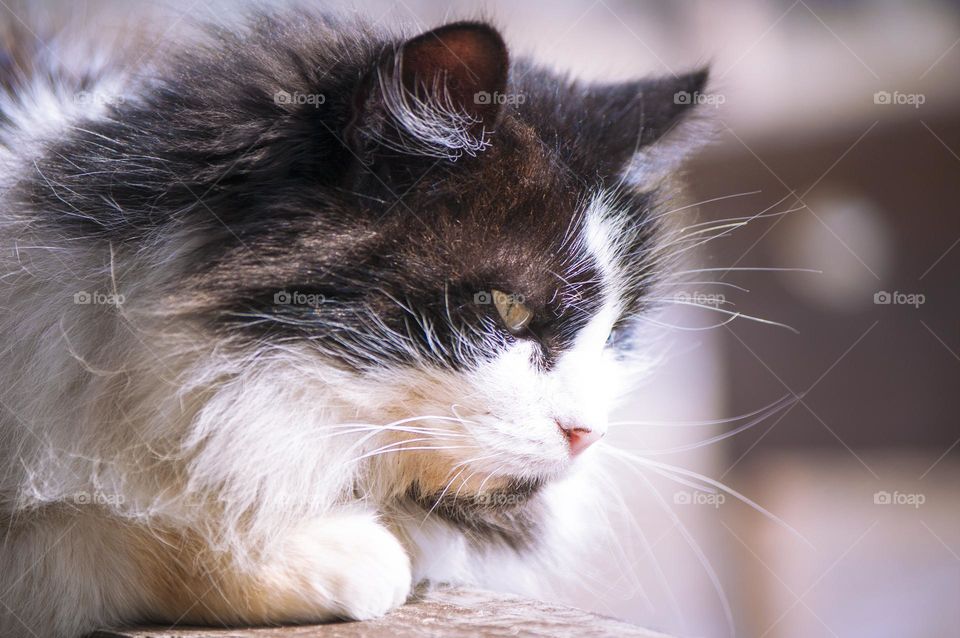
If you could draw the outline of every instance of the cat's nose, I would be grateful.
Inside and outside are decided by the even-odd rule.
[[[590,428],[584,427],[574,424],[567,424],[557,420],[557,424],[561,432],[567,441],[571,456],[574,457],[580,454],[603,437],[604,433]]]

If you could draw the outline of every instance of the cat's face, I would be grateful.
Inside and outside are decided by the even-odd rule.
[[[87,126],[57,150],[72,166],[43,165],[44,174],[68,186],[75,174],[100,175],[96,162],[83,166],[89,149],[112,139],[137,170],[152,157],[165,158],[156,183],[138,174],[102,185],[124,214],[104,220],[103,206],[76,221],[123,243],[155,236],[154,225],[172,223],[188,241],[175,247],[189,266],[172,294],[210,333],[243,350],[306,352],[318,369],[336,371],[337,383],[326,389],[337,413],[373,424],[393,423],[382,440],[407,446],[370,451],[372,462],[390,465],[422,494],[534,485],[560,474],[604,434],[606,416],[621,388],[623,344],[630,320],[646,310],[652,285],[663,273],[659,215],[667,209],[665,180],[685,151],[673,132],[692,104],[675,96],[702,90],[706,73],[622,84],[582,85],[527,64],[511,63],[500,35],[488,25],[458,22],[403,42],[387,42],[327,25],[321,30],[269,24],[247,36],[227,36],[208,62],[188,58],[181,71],[142,102],[125,104],[122,119]]]
[[[600,198],[572,202],[564,223],[572,226],[550,235],[550,227],[529,220],[506,232],[483,232],[484,225],[467,214],[447,228],[433,227],[445,249],[433,248],[428,259],[409,253],[394,262],[419,271],[436,273],[435,284],[417,294],[393,278],[384,283],[406,308],[395,326],[398,337],[419,340],[413,362],[367,372],[361,385],[384,409],[383,422],[433,414],[443,418],[406,423],[417,430],[395,438],[412,440],[411,447],[438,446],[443,452],[384,452],[387,462],[400,464],[421,489],[434,496],[447,485],[460,497],[483,487],[502,489],[507,483],[535,484],[560,475],[571,462],[605,434],[608,411],[623,388],[626,363],[614,339],[614,327],[627,315],[631,302],[622,286],[629,284],[616,255],[616,241],[625,231],[609,213],[608,203]],[[521,207],[511,212],[522,219]]]

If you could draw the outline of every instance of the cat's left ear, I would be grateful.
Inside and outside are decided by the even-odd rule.
[[[509,60],[506,45],[497,30],[487,24],[476,22],[457,22],[429,31],[400,44],[385,53],[358,88],[354,101],[354,116],[347,132],[348,140],[362,158],[368,159],[373,155],[402,155],[454,160],[465,154],[474,156],[487,145],[490,132],[495,128],[501,109],[498,97],[505,90],[509,68]]]
[[[709,142],[714,126],[706,111],[718,101],[718,96],[707,94],[708,69],[704,68],[691,73],[616,84],[594,85],[587,90],[584,102],[585,117],[592,125],[584,144],[591,146],[603,174],[623,178],[625,182],[640,187],[652,186],[675,171],[688,156]]]

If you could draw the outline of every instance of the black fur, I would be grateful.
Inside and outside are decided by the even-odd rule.
[[[515,481],[508,486],[479,494],[461,495],[451,491],[429,494],[423,493],[417,483],[412,484],[406,495],[407,502],[413,505],[417,516],[434,515],[461,530],[475,547],[482,550],[492,545],[502,545],[521,553],[533,549],[542,536],[539,532],[542,524],[542,509],[539,503],[540,491],[543,486],[541,481]]]
[[[257,15],[243,33],[212,30],[210,44],[187,49],[103,119],[88,122],[45,150],[34,174],[18,185],[16,195],[44,215],[34,222],[57,233],[129,254],[160,253],[175,238],[190,237],[189,266],[161,290],[208,329],[267,341],[306,340],[354,370],[416,360],[451,367],[467,366],[519,338],[539,343],[539,363],[548,368],[600,304],[597,265],[579,264],[565,240],[583,224],[583,206],[595,191],[612,186],[636,148],[655,143],[683,118],[688,105],[674,103],[674,92],[702,90],[706,74],[614,85],[582,85],[523,61],[510,62],[496,31],[484,24],[462,23],[409,42],[326,17],[296,13],[284,16]],[[473,134],[485,137],[485,150],[439,159],[375,144],[379,138],[413,146],[400,125],[370,134],[376,108],[383,108],[373,77],[405,49],[409,54],[404,80],[414,92],[430,91],[430,73],[447,82],[456,104],[482,124]],[[475,303],[475,295],[494,289],[522,295],[536,317],[524,334],[510,334],[502,326],[492,305]],[[621,199],[640,224],[657,209],[656,192],[622,195]],[[464,100],[476,89],[522,97],[522,104],[480,107]],[[433,41],[453,38],[474,67],[465,76]],[[323,104],[277,104],[276,92],[324,96]],[[637,264],[642,263],[656,238],[646,232],[629,248]],[[305,305],[276,303],[282,291],[316,295]],[[575,299],[561,293],[576,288]]]

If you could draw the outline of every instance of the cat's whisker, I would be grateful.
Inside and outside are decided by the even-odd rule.
[[[802,206],[771,213],[764,211],[753,215],[733,217],[720,220],[712,220],[708,222],[703,222],[685,227],[676,233],[678,236],[684,238],[696,237],[704,233],[719,230],[724,231],[720,234],[728,234],[729,231],[724,229],[733,229],[745,226],[758,219],[767,219],[780,217],[807,209]]]
[[[450,409],[454,415],[457,421],[462,425],[469,431],[471,431],[471,426],[479,426],[480,424],[475,421],[468,421],[461,417],[457,410],[458,404],[451,404]]]
[[[647,450],[636,450],[645,456],[654,455],[653,456],[674,454],[701,448],[720,442],[748,430],[765,421],[785,408],[789,411],[799,401],[801,397],[790,396],[768,409],[752,420],[729,431],[698,442],[661,449]]]
[[[442,490],[436,498],[433,504],[420,522],[421,527],[440,504],[447,492],[454,482],[468,467],[466,463],[461,463],[457,466],[462,466],[452,478],[447,482]]]
[[[405,423],[431,419],[445,421],[451,421],[463,423],[462,419],[435,415],[427,415],[423,416],[409,417],[380,426],[372,428],[370,432],[362,437],[349,448],[350,451],[360,447],[370,439],[381,433],[385,430],[389,430]]]
[[[712,309],[715,307],[708,304],[697,303],[684,298],[679,298],[682,296],[690,296],[689,293],[685,293],[682,291],[673,296],[661,297],[654,297],[652,296],[648,298],[650,301],[657,302],[678,303],[679,304],[695,306],[708,309]],[[721,298],[716,298],[715,300],[717,305],[723,305],[736,306],[735,302]]]
[[[689,327],[670,324],[647,317],[642,317],[638,320],[662,328],[687,332],[696,332],[713,330],[730,324],[736,320],[737,316],[732,316],[721,322],[701,327]]]
[[[647,476],[642,473],[638,468],[630,466],[654,496],[656,501],[661,508],[670,518],[688,546],[697,558],[711,583],[723,609],[729,635],[733,638],[736,634],[734,619],[731,605],[717,573],[703,550],[690,532]]]
[[[731,311],[716,307],[697,303],[674,299],[669,299],[665,302],[675,305],[692,306],[731,316],[731,320],[741,318],[767,325],[784,328],[796,334],[800,334],[799,330],[787,324],[771,320],[765,319],[737,311]]]
[[[461,480],[460,485],[454,495],[454,498],[459,498],[460,493],[462,489],[466,486],[473,477],[481,471],[480,469],[476,469],[468,475],[465,478]],[[491,458],[495,458],[501,454],[499,453],[485,457],[481,457],[473,460],[476,460]]]
[[[323,440],[355,434],[366,434],[374,436],[382,432],[398,432],[415,435],[429,435],[430,439],[452,441],[470,439],[469,435],[443,430],[435,430],[395,429],[372,427],[367,428],[352,428],[326,434],[317,438],[316,440]],[[364,440],[368,440],[365,436]]]
[[[604,472],[598,474],[597,478],[604,483],[604,493],[615,502],[616,507],[609,509],[601,507],[597,508],[597,514],[609,520],[611,512],[615,512],[626,518],[625,523],[638,534],[644,553],[644,557],[628,558],[619,534],[613,533],[611,537],[624,559],[622,565],[635,565],[648,555],[653,564],[654,572],[661,586],[666,593],[668,601],[677,619],[682,623],[683,617],[679,603],[663,568],[654,551],[654,546],[647,537],[634,511],[628,504],[624,498],[621,486],[608,473]],[[650,607],[653,608],[653,603],[634,569],[628,569],[624,572]],[[605,528],[614,530],[613,524],[607,524]]]
[[[721,482],[696,472],[643,457],[633,453],[606,445],[600,448],[608,454],[628,460],[655,470],[660,470],[670,476],[677,475],[683,477],[692,478],[714,487],[742,502],[792,534],[810,547],[815,548],[810,541],[782,519],[746,496]]]
[[[759,219],[780,217],[791,213],[806,209],[805,205],[771,213],[770,210],[783,202],[785,198],[782,199],[757,213],[749,215],[743,215],[718,219],[713,219],[692,224],[683,227],[675,233],[682,236],[688,236],[702,232],[704,228],[746,225],[755,220]],[[695,229],[700,229],[693,233],[687,232]]]
[[[715,224],[723,224],[729,222],[737,222],[742,221],[749,222],[753,220],[765,217],[771,217],[781,215],[785,213],[775,213],[771,214],[768,212],[779,206],[790,198],[789,193],[776,201],[754,214],[707,220],[686,226],[678,231],[681,235],[686,230],[693,228],[698,228]],[[800,207],[795,210],[800,210],[805,207]]]
[[[504,467],[509,464],[509,460],[496,467],[493,471],[489,472],[485,478],[481,482],[477,490],[478,493],[482,493],[485,486],[491,479],[499,475],[499,471]]]
[[[454,482],[460,476],[466,471],[471,463],[481,460],[498,457],[501,453],[497,452],[496,453],[483,455],[462,461],[453,466],[448,475],[458,468],[460,468],[454,476],[448,481],[443,489],[437,497],[433,505],[426,514],[420,524],[422,526],[440,504]],[[455,496],[458,497],[460,489],[465,485],[467,480],[480,470],[475,470],[462,482]]]
[[[715,224],[693,232],[684,232],[668,245],[668,249],[683,243],[689,244],[677,250],[671,250],[672,256],[676,256],[688,251],[692,250],[709,242],[729,235],[735,230],[745,226],[759,218],[766,218],[779,217],[806,209],[804,206],[779,212],[753,216],[741,221],[726,223],[710,222]],[[699,236],[705,233],[715,233],[701,240]]]
[[[742,292],[749,293],[750,290],[742,286],[730,282],[720,281],[704,281],[682,280],[674,280],[664,279],[665,284],[701,285],[714,285],[733,288]]]
[[[448,429],[439,428],[401,426],[355,423],[344,423],[323,426],[320,438],[326,438],[360,432],[400,432],[416,434],[433,434],[445,436],[467,436]],[[327,433],[326,430],[339,430],[335,432]]]
[[[689,204],[663,212],[657,214],[650,217],[650,222],[666,216],[708,204],[721,201],[758,194],[762,192],[761,190],[751,191],[716,197]]]
[[[737,421],[754,417],[773,408],[781,407],[785,401],[792,402],[790,394],[787,394],[771,403],[746,414],[720,419],[715,419],[696,421],[655,421],[643,420],[615,421],[607,423],[609,427],[626,426],[665,427],[677,428],[698,427],[719,425],[723,425]],[[800,394],[798,398],[803,398]]]
[[[732,217],[718,220],[710,220],[687,226],[667,234],[659,249],[669,260],[676,261],[679,256],[686,252],[713,240],[729,235],[732,231],[747,225],[760,218],[778,217],[804,209],[801,207],[773,213],[768,212],[779,205],[789,197],[785,196],[767,207],[752,215]],[[714,233],[702,240],[699,236],[705,233]]]
[[[741,267],[715,268],[701,268],[677,271],[672,274],[676,275],[693,274],[709,272],[720,272],[724,273],[735,272],[789,272],[800,273],[823,274],[822,270],[806,268],[778,267]]]

